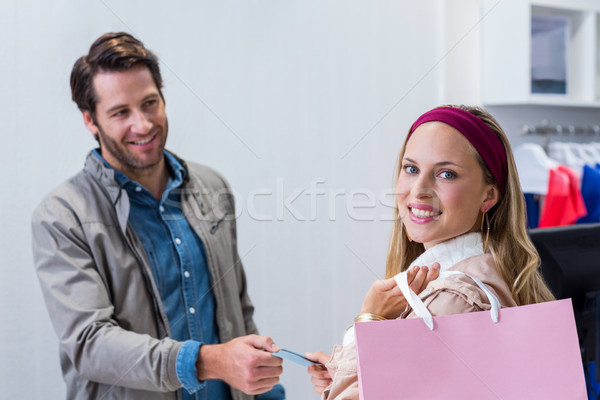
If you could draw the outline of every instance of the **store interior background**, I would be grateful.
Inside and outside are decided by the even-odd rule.
[[[235,191],[238,210],[238,247],[247,273],[250,295],[256,308],[255,319],[262,334],[272,336],[279,346],[298,352],[332,349],[359,310],[364,294],[373,281],[384,276],[393,200],[381,194],[392,191],[395,162],[409,125],[424,111],[447,102],[482,105],[482,0],[329,1],[325,0],[160,2],[150,1],[4,0],[0,5],[0,110],[2,122],[0,256],[0,398],[64,398],[65,392],[59,365],[57,343],[42,297],[32,263],[30,223],[31,212],[45,194],[82,168],[86,153],[96,145],[70,96],[69,77],[73,62],[87,51],[93,40],[106,31],[129,31],[160,56],[170,129],[167,148],[184,158],[207,165],[224,174]],[[541,138],[519,136],[520,126],[547,121],[558,124],[599,124],[600,119],[597,108],[517,105],[487,107],[508,133],[513,145]],[[304,368],[286,362],[282,381],[291,400],[316,398]]]

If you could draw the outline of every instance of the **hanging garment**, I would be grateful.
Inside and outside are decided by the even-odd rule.
[[[595,149],[588,144],[580,143],[570,143],[571,151],[587,165],[594,165],[597,161],[595,154]]]
[[[581,191],[580,180],[576,173],[571,169],[565,166],[559,166],[558,169],[565,173],[569,176],[569,194],[574,208],[578,218],[587,215],[588,212]]]
[[[592,166],[596,164],[596,163],[600,163],[600,153],[598,148],[597,148],[595,143],[588,143],[586,144],[582,144],[581,146],[581,150],[586,156],[588,160],[587,164]]]
[[[569,168],[562,165],[550,171],[550,178],[548,184],[548,192],[543,207],[542,213],[538,227],[546,227],[561,226],[573,224],[580,218],[587,214],[586,208],[579,185],[579,177]]]
[[[514,157],[522,190],[524,194],[525,198],[527,213],[527,223],[529,228],[538,228],[541,210],[541,203],[543,196],[547,194],[550,170],[558,168],[558,162],[550,158],[539,144],[529,143],[525,143],[516,147],[514,151]]]
[[[599,156],[598,160],[595,162],[600,163],[600,142],[593,142],[589,144],[592,147],[596,150],[596,152]]]
[[[532,143],[525,143],[518,146],[514,151],[514,157],[523,193],[541,194],[545,195],[547,193],[550,170],[558,167],[559,163],[548,156],[540,145]]]
[[[526,206],[526,214],[527,224],[528,228],[533,229],[538,228],[540,219],[542,198],[545,196],[533,193],[524,193],[525,202]]]
[[[585,205],[588,211],[588,214],[577,220],[577,223],[591,223],[600,222],[600,169],[598,163],[595,168],[588,165],[584,166],[581,187],[581,191]]]
[[[570,168],[576,173],[578,177],[581,177],[583,172],[583,166],[586,165],[586,161],[579,156],[579,151],[575,150],[578,145],[574,143],[558,142],[553,142],[548,145],[548,155],[549,157]]]

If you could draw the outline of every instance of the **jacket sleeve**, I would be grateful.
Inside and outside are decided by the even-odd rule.
[[[326,388],[322,395],[322,400],[355,400],[359,399],[359,391],[357,369],[357,365],[356,348],[355,344],[350,344],[343,346],[335,345],[331,358],[326,364],[327,369],[332,375],[332,384]]]
[[[424,302],[427,307],[433,316],[448,315],[457,314],[480,311],[484,309],[489,309],[489,304],[487,307],[481,302],[474,301],[464,294],[465,293],[449,290],[438,290]],[[409,315],[409,319],[417,316],[412,313]]]
[[[136,333],[121,326],[115,318],[115,309],[107,283],[109,277],[103,276],[97,267],[91,246],[95,243],[88,243],[82,224],[76,213],[64,199],[51,198],[36,209],[32,219],[32,243],[35,267],[51,320],[59,340],[63,369],[70,363],[79,374],[87,380],[112,385],[155,391],[171,391],[179,389],[181,385],[176,374],[176,355],[182,343],[174,341],[168,337],[160,340],[147,334]]]

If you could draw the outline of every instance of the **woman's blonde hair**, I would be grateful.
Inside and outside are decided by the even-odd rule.
[[[506,151],[508,170],[505,190],[499,193],[498,203],[488,211],[488,216],[490,229],[488,246],[494,258],[497,269],[510,289],[517,304],[522,305],[552,300],[554,297],[545,283],[538,269],[540,264],[539,256],[527,233],[524,199],[511,149],[506,135],[496,120],[486,111],[477,107],[449,105],[445,107],[456,107],[474,114],[488,125],[500,139]],[[391,238],[386,267],[386,276],[390,278],[400,272],[406,270],[417,257],[424,252],[424,246],[420,243],[409,241],[405,231],[399,214],[398,203],[395,207],[395,220]],[[498,185],[481,156],[477,153],[478,160],[483,169],[486,183]],[[394,182],[398,180],[407,143],[406,139],[400,151]]]

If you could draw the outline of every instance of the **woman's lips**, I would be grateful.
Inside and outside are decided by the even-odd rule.
[[[433,220],[441,214],[441,212],[433,207],[428,205],[421,205],[409,204],[408,206],[409,212],[409,216],[412,221],[418,223],[425,223]]]

